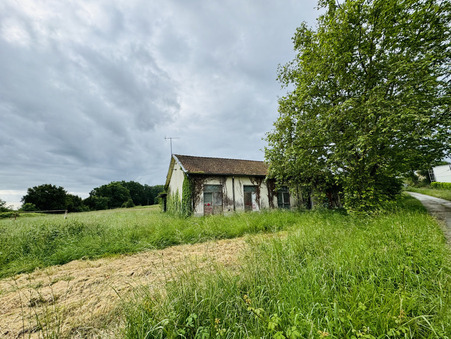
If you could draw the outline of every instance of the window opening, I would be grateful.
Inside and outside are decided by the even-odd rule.
[[[278,208],[290,209],[290,196],[288,188],[289,187],[283,186],[277,191]]]

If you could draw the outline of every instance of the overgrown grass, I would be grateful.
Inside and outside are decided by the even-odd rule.
[[[445,199],[451,201],[451,190],[447,189],[438,189],[430,188],[422,187],[424,188],[410,187],[410,186],[405,189],[408,191],[415,192],[432,196],[439,198]]]
[[[61,215],[38,216],[33,218],[4,219],[0,221],[0,278],[23,272],[30,272],[36,268],[67,263],[71,260],[103,257],[117,254],[132,253],[152,249],[159,249],[178,244],[194,243],[217,239],[238,237],[248,233],[271,232],[284,229],[296,222],[297,214],[283,211],[239,214],[228,216],[221,216],[198,218],[179,218],[165,214],[154,208],[138,208],[134,209],[122,209],[73,214],[69,214],[67,220]]]
[[[450,253],[440,228],[415,199],[405,197],[400,208],[379,216],[360,218],[327,211],[292,214],[296,221],[288,228],[288,236],[281,238],[264,238],[251,243],[252,248],[243,259],[243,265],[232,273],[218,266],[214,271],[186,273],[177,281],[168,282],[166,290],[160,293],[148,292],[146,296],[139,295],[126,309],[127,324],[124,335],[129,338],[213,338],[318,338],[322,337],[341,338],[448,338],[451,332],[451,278]]]

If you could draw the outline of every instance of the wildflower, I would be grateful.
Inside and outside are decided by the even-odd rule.
[[[318,334],[320,335],[320,338],[322,338],[326,337],[330,335],[327,331],[324,331],[318,330]]]
[[[244,300],[247,305],[251,305],[252,301],[251,300],[247,294],[246,293],[243,297]]]

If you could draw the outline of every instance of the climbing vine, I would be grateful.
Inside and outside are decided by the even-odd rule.
[[[192,186],[190,181],[186,175],[182,185],[182,194],[180,195],[178,188],[175,193],[169,195],[167,199],[167,209],[168,213],[179,216],[184,217],[189,217],[192,213]]]
[[[173,193],[168,195],[167,200],[167,212],[170,214],[174,215],[178,215],[180,212],[181,203],[179,191],[177,188],[176,192]]]
[[[181,211],[181,215],[185,217],[190,216],[192,213],[192,187],[191,182],[186,175],[185,175],[182,187],[182,192]]]

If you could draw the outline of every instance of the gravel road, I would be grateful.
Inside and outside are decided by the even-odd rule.
[[[412,196],[419,200],[426,208],[429,212],[431,214],[436,217],[440,220],[444,222],[444,232],[450,246],[451,246],[451,201],[446,200],[414,192],[407,192]]]

